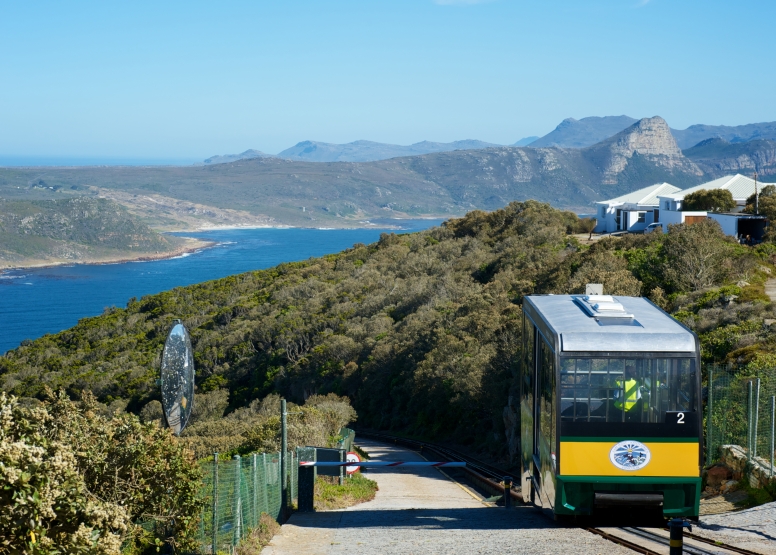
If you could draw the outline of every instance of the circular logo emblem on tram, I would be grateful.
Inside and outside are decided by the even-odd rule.
[[[626,440],[615,445],[611,450],[609,456],[613,465],[619,469],[627,471],[633,471],[642,469],[650,462],[651,454],[647,446],[640,442],[633,440]]]

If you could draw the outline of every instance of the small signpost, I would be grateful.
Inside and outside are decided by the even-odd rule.
[[[193,352],[189,335],[185,327],[178,319],[175,323],[168,335],[163,351],[161,365],[161,388],[162,404],[166,423],[176,435],[180,435],[188,421],[193,407],[194,387],[194,369]]]
[[[361,458],[357,453],[353,452],[346,452],[346,461],[350,463],[356,463],[361,462]],[[359,471],[359,466],[355,465],[345,466],[346,474],[351,475],[358,471]]]

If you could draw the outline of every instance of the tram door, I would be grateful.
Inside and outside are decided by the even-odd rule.
[[[555,451],[556,413],[555,354],[544,338],[539,338],[537,342],[537,349],[535,381],[534,450],[534,469],[535,481],[539,486],[541,494],[541,505],[546,508],[553,508],[555,495],[556,455]]]
[[[521,389],[521,459],[522,475],[521,480],[524,503],[534,503],[536,490],[538,486],[538,477],[535,453],[536,453],[537,438],[534,424],[536,420],[536,348],[537,334],[536,329],[530,319],[524,317],[522,382]]]

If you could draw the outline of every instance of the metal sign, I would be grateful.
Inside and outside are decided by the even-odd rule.
[[[194,385],[195,374],[194,369],[193,352],[189,335],[186,329],[177,319],[167,338],[162,356],[161,369],[161,392],[163,409],[167,424],[176,435],[180,435],[188,421],[193,407]]]
[[[346,452],[346,461],[351,463],[356,462],[361,462],[361,458],[357,453],[353,452]],[[346,466],[345,469],[349,475],[359,471],[359,467],[354,465]]]

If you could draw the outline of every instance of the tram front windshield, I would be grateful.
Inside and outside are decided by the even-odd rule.
[[[697,410],[696,371],[694,358],[561,358],[561,420],[580,422],[629,422],[664,423],[666,411],[679,411],[692,412]]]

